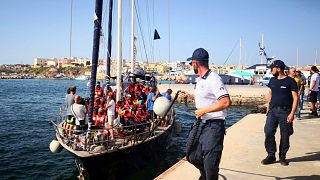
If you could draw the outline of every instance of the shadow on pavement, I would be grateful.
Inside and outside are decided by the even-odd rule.
[[[290,162],[295,162],[310,161],[320,161],[320,151],[318,152],[312,152],[306,153],[306,156],[297,157],[289,159],[287,160]]]

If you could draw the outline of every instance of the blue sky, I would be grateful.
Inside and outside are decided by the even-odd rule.
[[[314,64],[316,56],[316,49],[318,49],[318,62],[320,62],[320,1],[314,0],[219,0],[136,0],[149,62],[169,60],[169,21],[170,23],[170,61],[183,61],[192,54],[193,50],[199,47],[207,49],[210,55],[210,62],[216,64],[223,64],[235,45],[237,45],[226,64],[238,64],[239,56],[239,38],[242,37],[243,45],[243,55],[241,64],[250,65],[260,62],[258,43],[261,38],[261,34],[264,33],[266,50],[267,54],[283,60],[289,65],[296,65],[297,47],[299,51],[299,65]],[[1,2],[0,11],[0,64],[8,64],[21,63],[32,64],[35,57],[69,57],[70,0],[23,0],[6,0]],[[72,56],[92,58],[93,23],[94,0],[74,0],[73,7],[73,21]],[[130,8],[131,0],[123,0],[123,58],[130,58],[130,43],[129,39],[130,33]],[[117,1],[114,2],[113,43],[112,57],[116,58],[116,40],[117,24],[116,19]],[[136,21],[136,34],[138,38],[138,60],[146,60],[140,32]],[[154,27],[159,31],[161,39],[156,41],[151,40],[153,36],[152,32]],[[101,46],[100,57],[105,58],[106,41]],[[107,15],[107,0],[105,0],[104,14]],[[152,43],[155,50],[152,54]],[[171,14],[168,19],[168,9]],[[104,31],[107,36],[106,25]],[[108,24],[104,20],[104,25]]]

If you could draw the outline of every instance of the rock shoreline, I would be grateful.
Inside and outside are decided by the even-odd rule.
[[[232,102],[232,105],[255,106],[259,106],[263,105],[267,103],[267,101],[266,97],[268,92],[268,88],[264,86],[252,85],[226,85],[227,88]],[[178,98],[178,103],[184,103],[193,104],[194,102],[194,91],[195,85],[189,84],[162,84],[158,86],[161,93],[166,91],[169,88],[173,90],[173,97],[177,91],[180,90],[182,91]]]

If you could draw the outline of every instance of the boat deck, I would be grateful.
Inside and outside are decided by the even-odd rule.
[[[94,145],[90,145],[90,150],[76,150],[72,147],[73,143],[72,142],[69,146],[62,138],[63,138],[63,128],[61,128],[62,123],[61,125],[60,123],[59,134],[61,135],[60,137],[57,133],[57,138],[60,143],[65,149],[78,156],[79,157],[86,157],[97,156],[105,153],[109,153],[123,149],[129,148],[136,145],[140,144],[144,142],[147,142],[159,136],[169,128],[174,124],[171,124],[166,127],[164,127],[158,126],[150,135],[150,132],[143,132],[142,134],[135,136],[134,134],[130,135],[130,139],[128,139],[117,137],[113,140],[109,141],[105,141],[104,143],[97,143]],[[66,140],[69,141],[71,140]]]

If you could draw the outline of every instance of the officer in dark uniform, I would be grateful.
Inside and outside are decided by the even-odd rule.
[[[281,136],[279,148],[279,157],[281,165],[290,165],[286,159],[286,154],[289,148],[289,136],[293,134],[293,125],[292,123],[297,106],[298,102],[298,95],[297,93],[298,89],[297,84],[293,78],[287,77],[284,73],[285,65],[283,61],[279,60],[275,60],[270,66],[272,73],[274,77],[270,79],[269,86],[270,90],[268,96],[267,117],[264,129],[265,135],[265,148],[268,154],[269,155],[260,162],[265,165],[273,163],[276,159],[275,155],[276,149],[275,135],[278,125],[280,126],[280,132]]]
[[[208,52],[202,48],[198,48],[193,53],[192,57],[187,59],[190,61],[195,73],[200,76],[195,80],[197,81],[196,88],[194,93],[195,97],[195,104],[197,109],[195,114],[199,122],[200,135],[198,140],[200,149],[199,152],[201,155],[201,163],[195,165],[200,171],[201,175],[200,179],[206,180],[218,180],[219,165],[222,153],[224,136],[225,128],[226,110],[231,104],[228,92],[219,75],[211,71],[208,66],[209,58]]]

